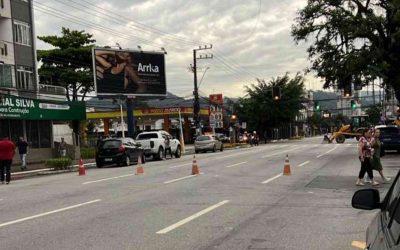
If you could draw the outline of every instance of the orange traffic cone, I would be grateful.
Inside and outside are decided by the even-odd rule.
[[[142,159],[141,155],[138,159],[138,162],[136,170],[135,175],[140,175],[144,174],[144,169],[142,165]]]
[[[193,158],[192,171],[192,175],[197,175],[199,174],[199,170],[195,156],[194,154]]]
[[[283,175],[286,175],[287,176],[291,175],[291,171],[290,166],[288,155],[286,155],[286,157],[284,165]]]
[[[83,161],[84,160],[80,159],[79,164],[79,176],[83,176],[87,174],[86,173]]]

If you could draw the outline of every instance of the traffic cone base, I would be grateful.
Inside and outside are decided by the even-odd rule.
[[[196,175],[200,174],[196,159],[195,158],[195,154],[193,157],[192,171],[192,175]]]
[[[137,164],[135,175],[140,175],[144,174],[144,169],[142,165],[142,161],[140,156],[138,159],[138,166]]]
[[[79,164],[79,176],[83,176],[86,175],[85,167],[84,166],[83,161],[84,160],[80,159]]]
[[[289,162],[288,155],[287,155],[285,160],[283,172],[283,175],[290,176],[291,174],[290,164]]]

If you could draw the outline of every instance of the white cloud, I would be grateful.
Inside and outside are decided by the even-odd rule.
[[[193,61],[192,50],[206,42],[213,44],[213,49],[205,52],[214,54],[214,60],[198,60],[199,67],[210,67],[203,79],[201,90],[207,94],[220,92],[228,96],[236,97],[244,94],[244,86],[251,82],[255,82],[256,77],[268,80],[273,77],[279,76],[287,72],[295,73],[304,69],[309,64],[305,51],[306,45],[296,46],[290,35],[290,28],[298,10],[306,4],[306,0],[275,0],[263,1],[260,8],[260,0],[214,0],[210,1],[202,0],[127,0],[103,1],[87,0],[83,1],[45,0],[38,0],[33,3],[42,10],[46,4],[64,13],[80,17],[80,24],[73,23],[36,10],[35,15],[37,35],[59,35],[62,27],[83,30],[93,34],[99,45],[114,45],[117,41],[125,48],[131,48],[136,49],[138,44],[145,50],[154,50],[165,47],[168,52],[166,59],[168,90],[179,95],[187,95],[192,92],[193,84],[193,75],[186,69]],[[116,13],[121,20],[117,18],[109,20],[107,14],[103,14],[80,6],[74,2],[84,4],[88,1],[100,8],[109,10],[109,15]],[[319,88],[319,81],[310,75],[306,79],[313,83],[313,88]],[[82,22],[92,22],[103,27],[98,30],[92,28]],[[46,44],[38,41],[37,45],[38,49],[49,48]],[[104,32],[104,27],[112,30]],[[147,26],[156,28],[150,30]],[[183,39],[189,41],[184,44]],[[136,22],[143,24],[139,26]]]

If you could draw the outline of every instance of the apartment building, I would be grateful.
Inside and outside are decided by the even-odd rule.
[[[36,52],[33,19],[32,4],[32,0],[0,0],[0,89],[1,93],[11,94],[23,97],[35,98],[38,90],[36,59]]]
[[[56,141],[55,124],[62,124],[67,125],[72,120],[82,120],[86,119],[84,103],[60,101],[56,100],[65,100],[66,91],[64,87],[40,85],[38,80],[34,23],[32,0],[0,0],[0,137],[7,136],[15,142],[21,137],[25,138],[29,144],[31,153],[27,160],[35,161],[46,159],[53,156]],[[18,162],[17,155],[14,161]]]

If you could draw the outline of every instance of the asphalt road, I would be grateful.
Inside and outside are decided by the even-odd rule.
[[[185,156],[179,159],[145,163],[145,175],[134,176],[136,166],[124,167],[110,167],[102,169],[88,169],[85,177],[72,173],[18,180],[8,185],[0,185],[0,249],[155,249],[354,249],[351,241],[364,241],[366,228],[376,212],[351,209],[351,197],[357,188],[355,183],[359,168],[355,141],[348,141],[344,144],[321,144],[322,138],[313,138],[304,140],[269,144],[256,147],[214,153],[200,154],[196,156],[201,175],[191,176],[192,156]],[[399,167],[399,155],[389,154],[383,159],[387,175],[394,177]],[[290,161],[291,176],[281,176],[287,153]],[[389,183],[378,187],[382,194],[386,193]]]

